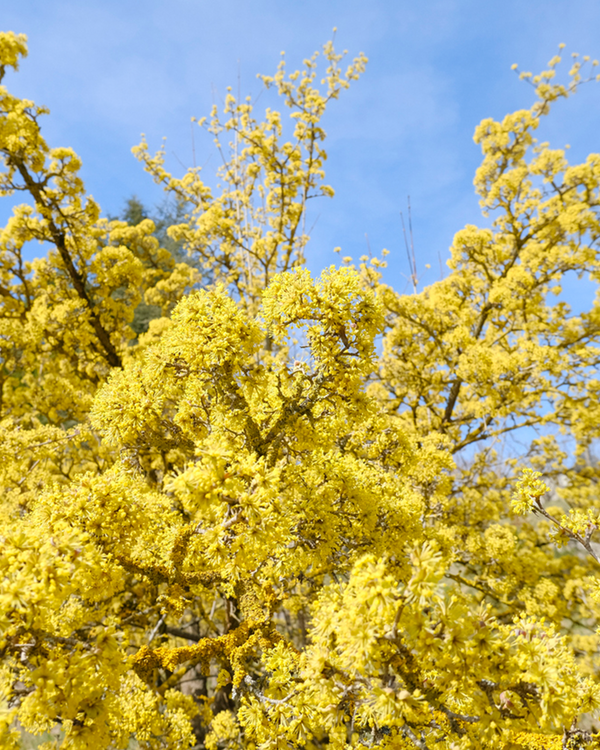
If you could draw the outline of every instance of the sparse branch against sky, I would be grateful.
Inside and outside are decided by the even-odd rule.
[[[78,3],[74,0],[33,1],[3,4],[1,28],[29,35],[30,54],[17,75],[9,74],[5,82],[13,91],[51,108],[42,128],[51,146],[71,145],[82,158],[85,185],[107,214],[117,215],[132,193],[152,207],[162,196],[130,152],[144,131],[152,151],[167,137],[167,165],[175,174],[192,165],[194,154],[208,181],[219,164],[210,138],[197,131],[193,143],[189,118],[207,114],[229,85],[256,98],[262,89],[256,73],[272,74],[284,49],[291,68],[322,46],[337,25],[336,45],[353,55],[363,50],[370,59],[365,76],[329,111],[324,124],[328,134],[327,182],[337,191],[333,202],[323,198],[312,206],[313,239],[307,250],[308,265],[315,272],[338,259],[332,248],[357,258],[365,252],[390,249],[388,279],[400,291],[411,287],[400,216],[411,196],[416,258],[422,284],[437,280],[454,234],[466,224],[482,222],[472,182],[481,152],[471,139],[476,125],[484,116],[497,118],[532,103],[532,90],[509,69],[515,61],[524,70],[541,70],[563,41],[570,52],[600,56],[600,5],[592,0],[576,3],[559,0],[508,1],[438,0],[410,4],[404,0],[342,1],[226,0],[216,3],[200,0],[149,0],[143,4],[127,0]],[[539,134],[559,149],[569,142],[573,161],[597,150],[600,97],[597,87],[585,87],[573,101],[559,103],[549,131]],[[4,200],[0,218],[5,223],[11,203]]]

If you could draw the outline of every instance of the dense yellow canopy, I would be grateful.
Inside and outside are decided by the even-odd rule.
[[[565,85],[552,83],[559,56],[532,82],[536,98],[532,108],[479,124],[475,134],[484,156],[474,181],[489,226],[468,226],[455,235],[447,278],[407,296],[382,283],[383,259],[347,260],[313,278],[304,265],[306,204],[310,197],[334,195],[324,181],[323,113],[364,69],[367,59],[361,53],[344,72],[331,42],[322,50],[327,70],[319,74],[317,54],[288,76],[284,63],[264,84],[277,90],[291,114],[291,127],[273,109],[257,121],[251,103],[227,95],[224,110],[198,122],[212,134],[224,157],[217,192],[203,181],[198,167],[176,179],[164,169],[164,148],[152,157],[144,140],[134,151],[147,170],[188,212],[168,233],[188,251],[185,261],[159,244],[149,218],[135,224],[103,218],[79,177],[80,161],[70,148],[49,148],[39,130],[45,110],[0,88],[0,194],[27,196],[0,234],[0,542],[0,745],[19,748],[19,726],[34,734],[60,729],[43,747],[164,749],[253,750],[347,748],[598,748],[600,593],[595,537],[600,509],[598,464],[592,450],[599,431],[600,307],[574,315],[560,293],[566,273],[600,280],[600,154],[574,166],[533,134],[555,100],[573,94],[583,78],[577,57]],[[0,35],[0,79],[26,52],[26,37],[6,32]],[[22,249],[34,239],[50,248],[44,258],[25,262]],[[158,312],[139,336],[132,324],[143,305]],[[529,441],[517,456],[506,441],[512,433]]]

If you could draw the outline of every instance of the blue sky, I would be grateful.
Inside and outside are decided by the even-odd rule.
[[[307,253],[309,266],[315,273],[336,260],[335,245],[356,258],[368,250],[366,236],[373,251],[391,250],[386,280],[402,292],[408,272],[399,213],[410,193],[417,262],[424,285],[440,277],[439,257],[445,262],[454,233],[467,223],[484,224],[471,183],[481,155],[471,136],[477,123],[484,117],[502,118],[508,112],[531,105],[533,91],[509,69],[515,61],[522,70],[540,71],[564,41],[566,50],[600,58],[600,3],[596,1],[528,0],[411,0],[167,0],[25,0],[3,4],[0,27],[29,35],[30,54],[17,74],[9,73],[4,80],[10,91],[48,106],[52,113],[43,121],[43,133],[51,146],[72,146],[82,159],[85,185],[106,213],[117,214],[133,192],[150,207],[161,200],[161,193],[130,152],[144,131],[153,152],[167,136],[167,167],[179,176],[192,162],[190,118],[207,114],[229,84],[237,88],[239,70],[241,94],[259,95],[258,73],[274,73],[283,49],[291,69],[323,44],[337,25],[336,45],[353,55],[363,51],[370,59],[365,75],[347,91],[326,116],[327,181],[337,191],[334,200],[322,199],[312,210],[316,224]],[[558,148],[570,143],[569,159],[574,163],[599,150],[600,84],[587,84],[572,100],[560,103],[539,136]],[[209,137],[195,133],[196,159],[209,183],[218,163]],[[12,202],[0,206],[0,221],[5,222]]]

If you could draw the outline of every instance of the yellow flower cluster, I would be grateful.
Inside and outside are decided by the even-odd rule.
[[[342,57],[328,42],[322,74],[316,54],[290,75],[283,64],[263,83],[277,91],[290,112],[291,126],[273,109],[257,120],[251,102],[226,96],[223,120],[216,109],[198,124],[209,130],[223,156],[218,195],[203,182],[196,167],[179,179],[166,172],[164,148],[151,157],[145,140],[134,150],[148,172],[189,210],[168,234],[189,252],[186,262],[159,244],[153,222],[107,221],[83,186],[77,154],[67,148],[50,148],[40,133],[43,109],[0,88],[0,195],[24,192],[31,203],[16,207],[0,237],[0,745],[18,749],[18,726],[34,733],[61,730],[51,748],[170,750],[257,750],[370,748],[464,750],[598,747],[600,600],[596,548],[600,471],[592,450],[600,432],[599,301],[583,314],[572,314],[560,290],[566,273],[600,279],[600,155],[575,166],[532,136],[554,101],[576,92],[584,65],[576,60],[566,84],[553,83],[560,56],[531,81],[537,98],[530,109],[480,123],[474,135],[484,154],[475,182],[490,228],[466,227],[454,236],[449,276],[407,297],[382,283],[383,258],[328,268],[315,280],[304,266],[306,205],[311,197],[334,195],[324,181],[323,114],[366,67],[362,53],[342,72]],[[23,35],[0,33],[0,80],[27,51]],[[506,436],[536,428],[520,480]],[[28,264],[22,250],[33,239],[50,244],[47,256]],[[144,305],[160,312],[141,336],[132,327]]]

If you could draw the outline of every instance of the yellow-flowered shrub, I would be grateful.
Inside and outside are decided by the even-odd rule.
[[[600,308],[573,315],[560,293],[567,273],[600,280],[600,155],[570,167],[564,153],[532,137],[555,101],[574,93],[583,76],[577,56],[566,84],[553,83],[559,56],[532,82],[537,96],[532,108],[480,124],[474,136],[484,155],[474,182],[490,227],[468,226],[455,235],[448,277],[412,295],[401,295],[382,282],[383,259],[327,268],[315,279],[304,266],[306,201],[334,193],[324,182],[323,113],[363,71],[367,59],[360,54],[345,71],[331,43],[324,46],[325,73],[313,55],[300,71],[263,78],[290,110],[291,126],[272,108],[259,120],[250,101],[226,96],[224,112],[201,121],[225,155],[218,188],[209,188],[196,168],[177,179],[165,170],[163,149],[152,157],[145,140],[134,150],[148,172],[189,210],[168,234],[188,252],[186,261],[159,245],[154,223],[107,220],[84,188],[73,150],[48,147],[39,128],[47,111],[0,88],[1,195],[28,194],[0,233],[0,477],[2,518],[0,561],[0,744],[17,749],[20,727],[37,734],[61,729],[44,747],[173,749],[407,748],[598,748],[595,714],[600,707],[598,527],[600,473],[592,452],[600,426],[599,377]],[[27,51],[25,36],[0,33],[0,81]],[[161,311],[139,336],[131,326],[140,307]],[[50,245],[46,256],[27,263],[22,250],[35,239]],[[505,438],[514,432],[530,443],[517,455]]]

